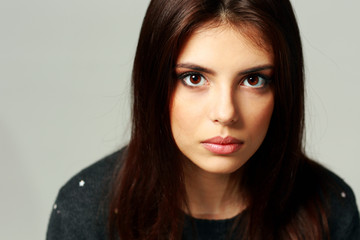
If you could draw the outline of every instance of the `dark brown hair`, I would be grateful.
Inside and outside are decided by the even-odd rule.
[[[169,109],[171,99],[177,80],[174,76],[174,67],[181,48],[192,33],[207,23],[220,23],[225,21],[239,28],[251,26],[261,33],[263,39],[273,50],[275,67],[272,85],[274,90],[275,106],[266,138],[258,150],[243,167],[242,186],[248,197],[249,204],[243,216],[245,227],[241,228],[242,239],[321,239],[328,234],[325,211],[320,199],[317,185],[320,167],[304,156],[302,144],[304,123],[304,81],[302,49],[298,26],[290,2],[285,0],[152,0],[149,6],[143,22],[134,63],[132,79],[133,99],[131,139],[124,157],[124,163],[115,181],[109,219],[111,232],[119,235],[121,239],[180,239],[184,217],[182,210],[186,203],[186,196],[181,158],[171,132]]]

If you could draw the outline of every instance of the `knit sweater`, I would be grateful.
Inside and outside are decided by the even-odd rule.
[[[69,180],[60,190],[52,209],[46,237],[47,240],[91,240],[108,239],[107,223],[108,209],[108,197],[110,185],[114,170],[118,165],[118,160],[123,152],[123,149],[95,163],[81,171]],[[332,192],[330,195],[331,214],[328,219],[331,238],[333,240],[360,240],[360,232],[359,213],[356,204],[355,197],[352,190],[344,181],[334,174],[329,171],[329,173],[335,180],[340,187],[339,192]],[[186,215],[183,232],[183,239],[193,239],[193,226],[196,226],[197,239],[202,240],[220,240],[225,238],[229,229],[236,218],[221,220],[196,219]]]

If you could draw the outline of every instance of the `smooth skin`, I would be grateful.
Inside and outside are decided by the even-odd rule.
[[[271,87],[273,72],[273,54],[269,48],[260,45],[261,37],[255,30],[248,30],[245,34],[229,24],[224,23],[215,27],[207,25],[199,29],[192,34],[184,46],[177,60],[175,71],[178,79],[177,85],[173,95],[170,111],[172,133],[178,147],[183,154],[185,163],[186,188],[189,202],[189,210],[194,217],[210,219],[223,219],[233,217],[242,211],[247,206],[235,185],[230,189],[230,175],[241,168],[259,148],[266,135],[274,106],[274,94]],[[221,154],[215,153],[203,146],[207,140],[218,136],[235,138],[241,142],[239,149],[228,154]],[[254,39],[258,39],[257,43],[254,43]]]

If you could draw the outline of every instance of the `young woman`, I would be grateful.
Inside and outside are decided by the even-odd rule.
[[[192,239],[360,239],[359,215],[352,190],[337,176],[306,157],[303,152],[302,141],[304,122],[304,104],[303,57],[298,27],[289,0],[153,0],[150,4],[143,23],[134,63],[132,80],[133,102],[132,135],[128,146],[84,170],[71,179],[61,190],[54,206],[47,234],[48,239]]]

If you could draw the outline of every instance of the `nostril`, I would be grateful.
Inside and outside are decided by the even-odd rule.
[[[231,125],[236,123],[237,122],[237,118],[234,116],[230,118],[219,118],[219,117],[214,119],[213,122],[224,125]]]

